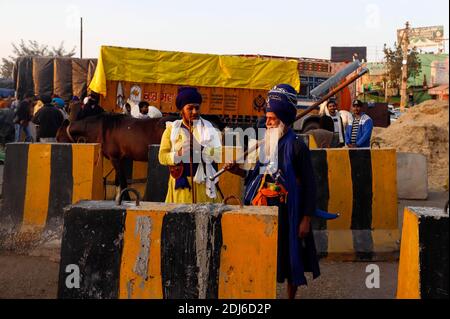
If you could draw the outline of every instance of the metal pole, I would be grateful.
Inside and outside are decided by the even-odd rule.
[[[408,59],[409,37],[409,26],[410,28],[409,22],[406,22],[406,27],[404,33],[402,47],[403,51],[402,72],[401,94],[401,98],[400,107],[401,112],[404,112],[407,104],[408,98],[407,90],[408,78],[408,65],[407,67]]]
[[[82,60],[83,56],[83,19],[81,16],[80,21],[80,57]]]

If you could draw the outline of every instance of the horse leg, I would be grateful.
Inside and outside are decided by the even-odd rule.
[[[116,182],[115,184],[119,186],[119,188],[116,194],[116,200],[118,199],[122,191],[128,187],[126,173],[124,166],[124,160],[118,159],[111,159],[112,164],[116,172]],[[128,201],[131,199],[127,191],[123,196],[123,200]]]

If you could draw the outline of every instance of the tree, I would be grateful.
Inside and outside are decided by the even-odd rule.
[[[12,74],[13,68],[17,58],[25,56],[40,56],[63,57],[74,57],[76,48],[75,46],[71,51],[66,51],[63,40],[58,47],[52,47],[50,50],[48,45],[41,44],[36,41],[29,40],[26,42],[22,39],[19,44],[12,43],[13,51],[13,55],[6,58],[2,58],[2,63],[0,69],[0,77],[9,79],[12,78]]]
[[[395,42],[393,49],[389,47],[385,44],[384,49],[385,59],[387,72],[386,77],[388,86],[394,88],[399,89],[401,85],[402,71],[403,56],[402,47]],[[421,68],[421,62],[419,57],[419,53],[416,47],[408,50],[408,57],[407,61],[408,73],[408,78],[416,78],[420,74]]]

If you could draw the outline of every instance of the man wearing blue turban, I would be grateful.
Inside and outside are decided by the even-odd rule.
[[[304,272],[312,272],[314,279],[320,276],[320,272],[311,225],[311,218],[316,212],[316,185],[309,150],[302,140],[296,136],[291,127],[296,118],[297,93],[295,89],[285,83],[276,86],[268,93],[266,113],[266,131],[263,149],[260,153],[266,156],[266,160],[262,161],[261,156],[255,168],[247,174],[235,164],[231,164],[227,167],[230,171],[243,177],[247,175],[245,182],[246,187],[245,200],[245,205],[266,205],[279,207],[278,226],[277,280],[280,284],[288,280],[288,294],[290,299],[294,299],[299,286],[308,284]]]

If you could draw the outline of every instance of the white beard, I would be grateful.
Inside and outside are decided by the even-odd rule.
[[[271,161],[275,160],[278,155],[278,144],[279,140],[283,137],[284,133],[285,127],[283,123],[279,123],[281,124],[276,128],[270,128],[266,130],[265,137],[265,157]]]

